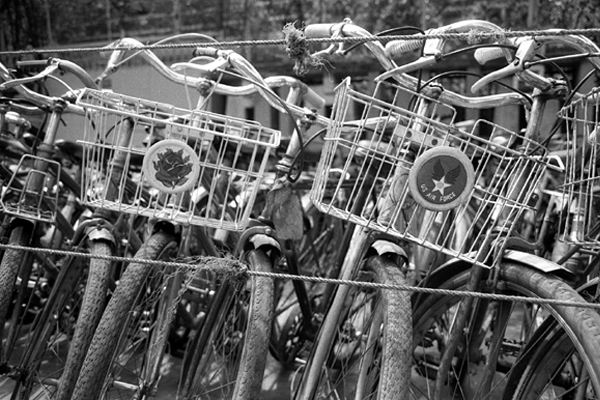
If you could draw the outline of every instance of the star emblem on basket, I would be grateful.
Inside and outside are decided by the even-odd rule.
[[[474,171],[470,159],[458,149],[442,146],[425,151],[417,158],[409,173],[409,190],[417,202],[424,207],[436,211],[445,211],[456,207],[467,200],[473,187],[474,179]]]
[[[418,186],[421,196],[428,202],[435,204],[445,204],[451,202],[459,196],[464,188],[465,175],[463,166],[455,160],[447,156],[437,156],[432,158],[423,164],[417,176]]]
[[[188,176],[192,171],[192,164],[190,161],[190,157],[184,154],[183,149],[174,152],[171,148],[167,148],[164,152],[157,154],[158,160],[153,162],[153,166],[155,171],[155,178],[167,187],[171,188],[175,188],[186,183]]]
[[[455,168],[447,172],[445,171],[440,159],[437,159],[433,167],[432,180],[434,184],[433,192],[439,192],[441,196],[444,196],[447,188],[451,188],[455,183],[461,172],[461,166],[459,165]]]

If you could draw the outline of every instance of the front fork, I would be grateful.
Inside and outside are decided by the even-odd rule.
[[[345,301],[351,286],[340,284],[337,288],[318,333],[318,337],[312,350],[311,356],[305,370],[300,388],[293,399],[297,400],[312,399],[315,395],[322,372],[322,367],[327,361],[336,331]],[[357,269],[361,267],[365,256],[369,250],[374,250],[379,256],[391,255],[402,260],[402,264],[407,264],[407,256],[403,248],[391,241],[372,236],[367,229],[360,227],[355,227],[350,246],[343,263],[338,279],[342,281],[350,281],[355,276]]]

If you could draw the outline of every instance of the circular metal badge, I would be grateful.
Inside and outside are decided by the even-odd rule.
[[[198,178],[200,166],[198,157],[194,149],[184,142],[173,139],[168,139],[157,142],[150,147],[144,156],[142,170],[146,181],[153,187],[162,192],[170,194],[179,193],[190,189],[196,182]]]
[[[426,151],[417,158],[409,173],[409,189],[415,201],[425,208],[435,211],[444,211],[452,209],[464,203],[468,198],[474,186],[474,169],[468,157],[458,149],[449,147],[436,147]]]

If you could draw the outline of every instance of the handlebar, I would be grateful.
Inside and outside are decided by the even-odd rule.
[[[77,64],[70,61],[56,58],[50,58],[46,60],[35,60],[17,61],[16,65],[19,70],[42,70],[42,72],[50,67],[56,66],[56,69],[65,73],[70,73],[77,77],[82,82],[85,87],[92,88],[96,88],[98,87],[92,77],[88,74],[86,70],[81,67]]]
[[[430,56],[442,55],[444,51],[449,38],[442,37],[438,38],[419,39],[417,35],[413,35],[416,36],[414,40],[393,40],[387,43],[385,47],[390,56],[397,56],[410,51],[415,50],[423,46],[423,54]],[[467,33],[475,31],[494,33],[504,31],[498,26],[485,20],[468,20],[458,22],[441,27],[427,30],[424,34],[433,35],[449,33]]]
[[[545,30],[550,33],[556,32],[557,36],[543,36],[518,38],[515,42],[518,46],[515,54],[514,59],[506,58],[511,63],[499,70],[493,72],[480,79],[473,85],[471,90],[475,92],[493,81],[515,74],[522,77],[520,73],[527,70],[530,66],[530,62],[536,55],[539,49],[545,45],[553,43],[570,47],[582,53],[596,53],[600,52],[600,48],[589,38],[579,35],[567,35],[561,34],[562,30],[554,29]],[[494,58],[498,58],[498,52],[487,48],[483,48],[476,54],[476,58],[480,63]],[[591,56],[590,61],[596,70],[600,70],[600,60]],[[540,85],[534,83],[531,85],[542,90],[548,89],[550,84]]]
[[[316,108],[321,108],[325,106],[325,100],[306,84],[290,76],[280,75],[282,76],[274,76],[263,78],[264,84],[270,88],[288,87],[298,90],[303,99]],[[229,64],[229,61],[220,57],[207,64],[197,64],[193,62],[182,62],[171,65],[171,69],[177,72],[188,70],[193,70],[205,75],[212,73]],[[250,84],[235,87],[236,92],[235,95],[248,95],[257,91],[256,85]]]
[[[159,73],[170,81],[182,85],[191,86],[212,85],[216,94],[236,96],[247,95],[258,91],[272,107],[283,113],[287,111],[281,104],[281,99],[269,87],[288,86],[299,91],[306,100],[319,109],[324,105],[324,100],[305,84],[291,77],[284,77],[263,78],[250,62],[237,53],[231,50],[223,50],[207,47],[195,49],[195,56],[207,56],[216,59],[206,64],[199,64],[192,62],[174,64],[171,68],[165,65],[156,55],[137,40],[132,38],[124,38],[108,47],[128,48],[114,50],[110,57],[108,65],[101,77],[116,71],[111,66],[117,66],[127,50],[134,49]],[[241,78],[248,80],[250,84],[239,86],[233,86],[221,83],[217,83],[205,77],[223,69],[228,66],[239,74]],[[285,105],[295,116],[304,116],[312,111],[290,104]],[[192,69],[202,75],[196,78],[180,72],[187,69]],[[316,116],[316,122],[325,126],[329,120],[320,116]]]
[[[84,115],[83,108],[74,104],[77,95],[76,91],[70,91],[59,97],[43,95],[26,87],[26,84],[42,80],[50,76],[58,71],[71,73],[77,77],[85,86],[95,88],[97,87],[87,72],[76,64],[69,61],[54,58],[47,60],[39,60],[23,62],[18,63],[16,66],[27,69],[36,69],[43,68],[40,72],[33,76],[22,78],[15,78],[6,66],[0,63],[0,76],[4,81],[0,86],[0,92],[10,89],[15,90],[22,98],[38,107],[51,107],[56,105],[60,100],[64,108],[62,112]],[[17,108],[24,113],[35,114],[35,110],[28,107],[19,105]]]
[[[119,39],[104,47],[107,51],[101,51],[100,55],[105,58],[109,59],[103,72],[96,78],[96,82],[99,84],[104,78],[113,73],[118,69],[120,65],[127,60],[122,58],[128,49],[118,50],[115,48],[128,47],[127,42],[122,39]],[[178,40],[207,40],[217,42],[217,40],[210,36],[199,33],[183,33],[159,40],[153,44],[155,45],[164,44],[164,43]],[[132,43],[134,47],[139,47],[140,42],[136,41]],[[129,59],[139,54],[140,50],[129,56]],[[121,45],[125,42],[125,46]]]
[[[272,76],[264,78],[263,79],[265,85],[270,88],[275,88],[288,87],[293,90],[297,90],[302,98],[317,109],[321,108],[325,106],[325,99],[323,98],[307,85],[303,82],[289,76],[282,75],[280,76]],[[201,65],[190,62],[181,62],[172,65],[171,67],[174,71],[179,72],[189,69],[201,72],[206,73],[208,68],[207,65]],[[257,91],[256,85],[250,84],[235,86],[235,93],[226,93],[232,95],[249,95]],[[215,60],[215,62],[209,64],[216,65],[222,64],[220,61]]]
[[[407,73],[436,64],[438,62],[444,58],[444,51],[449,38],[442,37],[440,38],[432,38],[425,40],[423,51],[424,55],[415,61],[401,66],[382,75],[380,79],[386,79],[394,74],[401,73]],[[501,35],[505,31],[496,25],[487,21],[479,20],[466,20],[438,28],[427,31],[428,34],[461,33],[467,33],[475,31]],[[552,85],[548,80],[530,71],[518,71],[521,79],[536,87],[549,89]],[[391,41],[386,46],[386,50],[391,54],[396,55],[399,48],[398,41]],[[509,39],[505,39],[497,43],[506,46],[514,45],[514,41]],[[499,51],[509,60],[511,55],[508,49],[503,48]]]
[[[475,109],[488,108],[492,108],[505,105],[513,105],[518,104],[527,105],[529,101],[521,95],[513,92],[473,97],[468,97],[445,89],[440,96],[440,100],[446,103],[454,106]],[[345,20],[344,22],[332,24],[315,24],[307,25],[304,32],[308,38],[349,37],[375,38],[372,34],[366,30],[354,24],[349,20]],[[364,44],[376,58],[386,71],[392,71],[399,68],[379,41],[373,40],[368,40]],[[387,77],[387,72],[376,79],[383,80],[389,78],[395,80],[399,85],[413,90],[417,90],[419,83],[418,79],[403,72],[395,73],[391,73]],[[490,26],[494,24],[478,21],[481,26]],[[463,27],[462,29],[466,29],[467,22],[462,23]],[[445,41],[441,44],[443,49]],[[330,47],[330,53],[334,49]],[[440,44],[440,40],[435,42]]]

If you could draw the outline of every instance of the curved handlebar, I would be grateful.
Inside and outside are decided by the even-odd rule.
[[[386,44],[386,51],[392,56],[399,55],[408,51],[415,50],[424,45],[423,52],[426,55],[434,56],[438,54],[442,54],[449,39],[443,37],[437,38],[419,39],[417,34],[415,40],[392,40]],[[465,20],[441,27],[428,30],[424,33],[433,35],[437,34],[454,33],[467,33],[475,30],[477,31],[493,33],[503,31],[500,27],[487,21],[481,20]]]
[[[113,66],[117,66],[127,50],[135,50],[160,74],[172,82],[186,86],[214,85],[214,90],[216,94],[237,96],[246,95],[258,91],[272,107],[283,113],[287,111],[281,104],[281,99],[269,88],[275,86],[288,86],[301,91],[304,98],[316,107],[321,108],[325,101],[313,91],[309,89],[307,85],[291,77],[263,78],[257,70],[242,56],[231,50],[221,50],[208,47],[196,49],[195,55],[217,58],[208,64],[198,64],[191,62],[174,64],[171,68],[166,65],[150,50],[137,40],[132,38],[124,38],[107,48],[119,47],[112,52],[107,67],[101,77],[105,77],[116,70]],[[246,85],[238,86],[233,86],[215,82],[205,77],[226,66],[229,66],[251,83]],[[312,111],[290,104],[286,104],[287,108],[297,116],[303,116]],[[194,77],[181,73],[187,69],[192,69],[204,76]],[[316,122],[324,125],[329,122],[326,118],[317,116]]]
[[[440,100],[448,104],[458,107],[473,108],[491,108],[506,105],[522,104],[525,105],[528,101],[521,95],[513,92],[475,97],[468,97],[445,89],[440,96]],[[305,29],[306,36],[311,38],[330,37],[334,35],[340,35],[348,37],[356,37],[373,38],[374,36],[366,30],[348,21],[335,24],[323,24],[307,25]],[[397,64],[393,61],[380,41],[370,40],[363,43],[372,53],[387,72],[398,68]],[[413,90],[417,90],[419,83],[418,79],[405,73],[393,73],[388,77],[395,80],[399,85]]]
[[[54,65],[62,72],[70,73],[77,77],[82,82],[85,87],[92,88],[96,88],[98,87],[94,80],[87,71],[75,63],[70,61],[56,58],[50,58],[46,60],[37,60],[17,61],[16,65],[18,69],[37,69],[44,68]]]
[[[27,88],[25,84],[37,81],[43,79],[58,70],[71,72],[80,78],[85,76],[85,71],[75,64],[71,62],[66,62],[63,60],[53,59],[53,61],[46,66],[43,71],[32,77],[16,79],[6,67],[0,63],[0,78],[4,80],[0,87],[0,92],[7,89],[12,88],[27,101],[32,103],[39,107],[51,107],[60,102],[63,108],[62,112],[84,115],[85,113],[83,108],[74,104],[77,94],[76,92],[70,91],[59,97],[47,96]],[[86,78],[82,78],[82,82],[86,81]],[[25,106],[23,110],[28,109]]]
[[[426,39],[422,53],[425,54],[416,61],[401,66],[382,75],[380,79],[386,79],[396,73],[407,73],[436,64],[442,59],[448,38],[442,37]],[[504,30],[498,26],[487,21],[479,20],[466,20],[438,28],[427,31],[428,34],[461,33],[468,33],[472,31],[502,34]],[[530,71],[522,70],[518,72],[521,78],[533,86],[549,88],[553,85],[546,79]],[[399,41],[391,41],[385,46],[388,52],[400,46],[395,43]],[[510,60],[511,54],[507,49],[500,49],[503,55]],[[514,45],[513,40],[506,39],[498,44],[507,45]]]
[[[263,78],[264,84],[270,88],[288,87],[299,90],[301,96],[309,103],[316,108],[321,108],[325,106],[325,100],[306,84],[292,77],[282,75],[280,76],[272,76]],[[207,64],[201,65],[191,62],[182,62],[171,65],[171,69],[177,72],[181,72],[187,70],[193,70],[205,74],[216,66],[218,66],[215,71],[229,62],[227,61],[224,63],[222,59],[217,59]],[[257,91],[257,87],[251,83],[245,85],[235,86],[235,91],[235,95],[248,95]],[[229,93],[233,95],[234,93]]]
[[[515,74],[522,78],[522,72],[529,68],[529,63],[536,55],[538,50],[544,45],[554,43],[570,47],[582,53],[596,53],[600,52],[600,48],[590,39],[581,35],[568,35],[562,34],[562,30],[556,29],[550,29],[545,31],[551,33],[556,32],[557,36],[549,36],[524,37],[514,40],[518,47],[513,60],[509,58],[510,64],[497,71],[492,72],[479,80],[472,86],[471,90],[475,92],[491,82]],[[498,57],[498,52],[490,49],[485,48],[475,55],[479,62],[486,61]],[[600,61],[595,57],[591,57],[590,61],[596,70],[600,70]],[[543,90],[547,89],[550,86],[535,84],[539,82],[529,82],[533,86]]]

